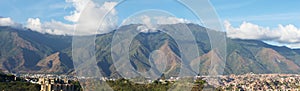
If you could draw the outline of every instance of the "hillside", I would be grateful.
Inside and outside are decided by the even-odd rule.
[[[1,48],[0,55],[0,69],[1,69],[8,72],[19,73],[35,72],[39,70],[37,66],[37,62],[38,63],[43,59],[48,56],[56,52],[60,52],[67,48],[71,46],[71,37],[65,36],[58,36],[46,34],[43,34],[29,30],[19,30],[8,27],[1,27],[0,30],[0,44]]]
[[[63,36],[43,34],[29,30],[18,30],[7,27],[0,27],[0,44],[1,48],[0,55],[0,69],[10,72],[23,73],[31,72],[32,73],[68,73],[73,70],[73,65],[71,57],[72,49],[71,44],[72,40],[72,36]],[[280,47],[269,45],[261,41],[255,40],[249,40],[233,39],[227,38],[227,60],[224,74],[242,74],[251,72],[256,73],[300,73],[300,51],[291,49],[286,47]],[[130,46],[130,62],[136,70],[143,72],[147,71],[151,68],[150,61],[148,61],[149,57],[154,50],[162,50],[166,55],[168,65],[166,65],[166,69],[164,72],[168,76],[175,76],[179,72],[181,61],[180,51],[177,44],[171,36],[163,32],[159,31],[157,32],[145,33],[141,33],[135,37]],[[194,34],[200,55],[198,57],[186,64],[191,68],[200,67],[199,73],[203,74],[203,75],[208,73],[208,68],[210,64],[210,59],[215,58],[219,59],[219,56],[210,47],[209,37],[208,37],[206,28],[193,24],[186,24]],[[105,76],[118,77],[119,75],[116,71],[111,56],[111,43],[114,32],[109,33],[96,36],[96,53],[97,65],[99,66],[101,73]],[[127,25],[122,27],[118,30],[133,29],[137,29],[138,25]],[[162,58],[157,57],[153,59],[153,63],[161,63]],[[179,25],[174,24],[163,26],[164,27],[169,27],[169,29]],[[207,31],[213,31],[212,29]]]

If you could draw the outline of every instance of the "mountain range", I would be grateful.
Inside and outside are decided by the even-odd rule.
[[[20,73],[45,73],[66,74],[70,74],[74,72],[74,68],[72,58],[72,36],[44,34],[28,29],[17,29],[9,27],[0,27],[0,70],[5,72]],[[270,45],[258,40],[253,40],[235,39],[227,38],[227,53],[226,58],[227,60],[225,64],[224,74],[243,74],[251,72],[256,73],[283,73],[300,74],[300,49],[292,49],[282,46],[282,47]],[[148,60],[151,55],[151,52],[158,49],[165,53],[167,63],[164,73],[169,76],[173,76],[177,74],[181,62],[180,51],[174,39],[167,34],[158,30],[157,32],[140,33],[135,37],[130,46],[130,62],[135,69],[139,71],[148,71],[151,67],[150,63]],[[200,74],[204,75],[208,73],[208,66],[211,64],[210,59],[219,57],[214,50],[210,48],[210,43],[207,31],[213,31],[196,24],[186,24],[194,35],[200,55],[189,63],[187,63],[189,67],[200,67],[199,71]],[[110,33],[96,35],[96,39],[95,43],[97,64],[100,69],[101,73],[105,76],[115,77],[120,75],[116,71],[111,56],[111,42],[115,31],[109,32]],[[126,29],[137,29],[138,24],[133,24],[131,25],[126,25],[119,28],[119,30]],[[162,59],[158,58],[154,58],[154,63],[160,63]],[[164,25],[163,27],[173,27],[178,26],[178,24]]]

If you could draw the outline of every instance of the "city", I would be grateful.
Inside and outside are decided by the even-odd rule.
[[[223,91],[251,91],[263,90],[264,91],[283,90],[288,91],[300,91],[300,74],[260,74],[248,73],[241,75],[222,75],[217,77],[219,80],[217,85],[212,88],[216,90]],[[8,80],[2,82],[10,82],[17,81],[17,79],[23,79],[25,82],[39,85],[39,91],[79,91],[83,90],[80,85],[78,78],[82,80],[94,79],[89,77],[78,77],[64,75],[46,74],[20,74],[16,76],[13,76]],[[162,77],[156,80],[146,80],[145,83],[137,82],[126,83],[129,84],[134,84],[138,87],[138,84],[143,85],[158,83],[165,87],[160,90],[165,90],[169,89],[169,86],[172,85],[178,81],[187,78],[185,77],[182,78],[178,77],[172,77],[168,78]],[[207,87],[213,87],[209,84],[205,81],[210,76],[195,76],[191,78],[193,78],[194,85],[191,87],[192,91],[197,90],[202,90]],[[116,79],[103,77],[98,81],[103,81],[113,87],[115,83],[116,84],[121,83],[126,81],[128,82],[133,80],[126,79],[122,80],[123,79]],[[124,88],[119,88],[119,90],[125,90],[125,86]],[[1,79],[5,79],[0,77],[0,83],[1,83]],[[140,87],[135,90],[141,89]],[[128,85],[129,87],[133,85]],[[198,84],[199,82],[200,80],[200,84]]]
[[[299,91],[300,89],[300,75],[298,74],[258,74],[248,73],[250,74],[240,75],[233,75],[225,76],[221,77],[221,81],[222,85],[221,88],[225,90],[239,90],[250,91],[248,90],[255,91],[260,90],[267,91],[280,90],[295,91]]]
[[[300,1],[294,0],[290,1],[282,0],[0,0],[0,91],[300,91]]]

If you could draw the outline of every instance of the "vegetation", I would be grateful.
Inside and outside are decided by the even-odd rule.
[[[45,70],[50,70],[50,68],[55,67],[64,68],[64,70],[55,70],[55,73],[68,73],[73,70],[72,56],[72,36],[63,36],[44,34],[28,30],[20,31],[16,29],[8,27],[0,27],[0,63],[5,67],[5,71],[18,72],[28,71],[33,72],[45,72]],[[258,40],[252,40],[234,39],[226,38],[227,43],[219,43],[227,46],[227,60],[225,64],[224,74],[243,74],[251,72],[256,73],[299,73],[300,71],[299,67],[300,63],[300,50],[292,49],[285,47],[272,46]],[[160,31],[161,32],[145,33],[139,33],[131,42],[129,55],[131,64],[136,70],[141,72],[148,71],[151,67],[150,61],[148,61],[151,53],[156,50],[161,49],[164,44],[168,43],[168,46],[171,50],[165,52],[172,52],[181,58],[181,53],[178,47],[177,41],[174,40],[172,36]],[[114,46],[111,44],[114,34],[114,32],[103,34],[95,36],[95,55],[97,60],[97,64],[101,70],[101,75],[115,78],[119,77],[113,63],[111,49]],[[208,30],[204,27],[194,24],[187,24],[187,26],[191,31],[195,38],[199,50],[199,58],[203,58],[199,64],[198,63],[199,60],[191,61],[191,63],[185,63],[192,68],[198,67],[197,68],[201,69],[199,73],[204,73],[200,75],[206,75],[208,72],[209,61],[212,57],[208,56],[204,58],[202,56],[211,52],[211,45],[207,31],[214,32],[217,31]],[[41,67],[36,65],[46,57],[56,52],[60,52],[59,60],[64,65],[53,64],[55,65],[43,66]],[[166,68],[166,76],[176,76],[179,72],[179,62],[173,64]],[[138,25],[133,24],[133,25],[123,26],[118,30],[124,31],[137,29]],[[181,25],[172,24],[170,25],[162,26],[162,29],[173,30]],[[185,41],[186,45],[187,44],[192,42]],[[159,61],[158,59],[152,61]],[[88,64],[84,66],[88,66]]]
[[[0,74],[0,90],[3,91],[39,91],[40,89],[40,85],[36,84],[31,84],[33,83],[26,82],[19,78],[17,78],[13,75],[8,75],[1,73]]]
[[[125,79],[121,79],[119,80],[113,81],[109,81],[107,82],[113,90],[118,91],[167,91],[170,87],[172,84],[168,82],[169,83],[163,84],[157,81],[154,82],[149,84],[138,84]]]
[[[213,88],[210,90],[219,90],[212,87],[213,86],[208,86],[204,80],[200,79],[198,79],[191,84],[194,84],[190,86],[187,84],[179,83],[178,85],[176,82],[168,81],[162,81],[156,80],[151,83],[143,84],[139,84],[126,79],[118,79],[120,80],[111,81],[107,81],[107,82],[111,88],[115,91],[166,91],[170,89],[175,89],[179,91],[182,90],[186,90],[185,87],[191,87],[191,91],[202,91],[204,87]],[[173,88],[176,86],[182,86],[182,89],[181,87],[177,88]],[[187,81],[189,80],[185,80],[183,81]]]
[[[75,87],[75,91],[83,91],[83,90],[79,82],[80,81],[72,81],[71,84],[73,84]]]
[[[3,91],[39,91],[40,89],[40,85],[36,84],[34,84],[27,82],[16,81],[14,82],[0,82],[0,90]]]

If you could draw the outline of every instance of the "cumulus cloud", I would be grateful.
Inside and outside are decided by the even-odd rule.
[[[291,44],[285,45],[290,48],[300,49],[300,43],[296,44]]]
[[[41,23],[39,18],[30,18],[27,20],[27,24],[26,27],[31,29],[32,30],[42,33],[54,34],[59,35],[67,35],[65,34],[71,35],[73,32],[74,25],[70,24],[66,24],[58,21],[53,20],[50,22]]]
[[[300,43],[300,29],[291,24],[287,25],[283,25],[279,24],[277,28],[272,28],[272,29],[268,27],[264,27],[254,24],[248,22],[244,22],[238,27],[233,27],[229,21],[225,21],[224,24],[225,27],[227,31],[227,36],[231,38],[248,39],[252,39],[268,41],[272,41],[280,43],[287,44],[292,47],[298,46]]]
[[[48,33],[52,34],[63,35],[67,34],[69,35],[73,35],[74,25],[70,24],[66,24],[59,21],[52,20],[51,22],[47,22],[43,24],[43,28],[47,30],[44,30]]]
[[[296,28],[294,25],[288,24],[290,25],[282,26],[284,25],[279,25],[277,30],[273,30],[277,32],[276,34],[280,35],[280,38],[278,40],[279,42],[284,43],[300,43],[300,29]]]
[[[26,27],[39,32],[43,33],[44,31],[42,29],[42,25],[39,18],[30,18],[27,20],[27,23]]]
[[[77,24],[78,24],[76,27],[77,33],[82,34],[94,34],[96,29],[97,31],[98,29],[97,33],[106,33],[111,31],[117,28],[118,19],[117,15],[117,11],[114,8],[115,5],[117,5],[117,2],[105,2],[101,5],[100,6],[95,3],[88,3],[88,4],[84,11],[81,11],[80,19],[78,19]]]
[[[244,22],[237,28],[232,27],[229,21],[225,21],[224,24],[225,27],[227,31],[227,36],[232,38],[249,39],[254,39],[267,40],[271,40],[276,38],[279,37],[278,34],[274,34],[276,33],[269,28],[267,27],[262,27],[251,23],[245,22]],[[270,34],[271,33],[273,34]]]
[[[72,4],[75,9],[74,11],[71,11],[71,15],[65,16],[64,15],[64,19],[68,21],[73,22],[73,24],[68,24],[58,21],[54,20],[42,23],[39,18],[29,18],[27,21],[26,27],[39,32],[59,35],[82,35],[97,34],[109,32],[116,28],[117,24],[117,12],[113,7],[118,3],[116,2],[105,2],[101,5],[98,4],[90,0],[66,0],[67,3],[72,3]],[[99,18],[104,16],[105,14],[106,16],[104,20],[103,20],[101,24],[102,24],[100,31],[94,31],[99,29]],[[74,34],[74,30],[76,26],[77,29],[76,34]],[[108,11],[112,11],[111,12],[106,15],[106,11],[107,13]],[[83,17],[80,19],[78,18]],[[85,6],[89,5],[88,6],[88,7]]]
[[[14,25],[14,21],[10,18],[0,18],[0,26],[10,26]]]
[[[9,26],[17,28],[20,28],[22,25],[15,22],[9,17],[5,18],[6,17],[0,17],[0,26]]]
[[[89,0],[66,0],[67,3],[72,3],[72,4],[75,9],[74,11],[71,11],[71,15],[65,16],[64,19],[72,22],[77,22],[79,18],[81,13],[84,9],[85,7],[88,3],[89,2],[91,1]]]
[[[133,24],[142,24],[142,25],[137,27],[137,31],[138,30],[142,32],[155,32],[159,29],[156,29],[160,26],[158,25],[174,24],[183,23],[191,23],[191,22],[185,19],[181,18],[179,18],[171,16],[156,16],[140,15],[142,16],[132,17],[128,19],[124,20],[122,24],[124,25]]]
[[[186,23],[190,23],[192,22],[186,19],[174,17],[153,17],[157,20],[157,24],[171,24]]]

